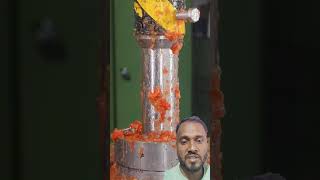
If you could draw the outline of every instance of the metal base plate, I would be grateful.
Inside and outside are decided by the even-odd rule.
[[[139,180],[163,180],[164,176],[164,172],[146,171],[139,170],[127,168],[120,166],[118,167],[120,173],[129,177],[133,177]]]
[[[131,142],[124,139],[118,139],[115,145],[115,155],[116,163],[120,166],[132,169],[143,170],[141,171],[163,172],[171,168],[177,164],[178,162],[175,145],[175,141],[169,142],[153,142],[131,141]]]

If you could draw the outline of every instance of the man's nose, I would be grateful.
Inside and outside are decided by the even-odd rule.
[[[188,150],[190,151],[197,152],[198,150],[198,148],[195,142],[191,141],[189,144],[189,146]]]

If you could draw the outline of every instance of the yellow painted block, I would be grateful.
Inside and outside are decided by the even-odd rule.
[[[170,33],[185,34],[185,22],[182,20],[177,20],[176,17],[176,10],[174,6],[167,0],[136,0],[139,4],[149,16],[153,18],[157,23]]]
[[[134,2],[134,9],[138,16],[141,17],[142,17],[142,9],[140,5],[138,3]]]

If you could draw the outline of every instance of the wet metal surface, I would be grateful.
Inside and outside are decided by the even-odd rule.
[[[119,139],[115,144],[115,159],[118,165],[124,167],[133,169],[137,169],[147,171],[164,171],[173,167],[178,163],[178,159],[176,153],[175,145],[175,141],[164,143],[166,142],[159,143],[149,142],[133,141],[131,142],[124,139]]]
[[[154,49],[148,48],[144,48],[142,51],[143,74],[142,91],[142,108],[143,110],[142,119],[144,127],[144,133],[152,131],[160,132],[165,130],[174,131],[177,123],[179,120],[179,98],[175,92],[179,89],[178,68],[178,56],[174,55],[170,49],[158,48]],[[160,88],[161,94],[166,101],[170,105],[169,109],[165,113],[164,119],[161,119],[161,115],[150,101],[148,97],[149,93],[156,91],[157,88]]]
[[[146,171],[134,169],[124,167],[120,166],[119,167],[119,173],[124,174],[129,177],[134,177],[138,180],[163,180],[164,176],[164,172],[150,171]]]

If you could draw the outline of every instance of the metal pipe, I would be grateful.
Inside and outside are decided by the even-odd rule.
[[[179,121],[179,97],[180,99],[179,90],[178,67],[178,56],[173,54],[170,48],[158,48],[154,49],[148,48],[143,48],[142,51],[143,72],[142,93],[143,116],[142,117],[144,125],[144,133],[152,132],[169,131],[174,131],[178,121]]]
[[[141,89],[142,111],[142,120],[144,129],[143,133],[146,134],[152,132],[170,131],[174,132],[176,126],[179,121],[179,102],[180,96],[178,72],[178,62],[179,60],[178,55],[174,54],[171,48],[175,42],[166,38],[165,36],[166,30],[152,18],[142,9],[140,15],[136,13],[135,32],[137,41],[142,50],[142,85]],[[184,12],[185,4],[184,0],[170,0],[170,1],[178,12]],[[183,33],[177,40],[182,44]],[[190,13],[184,18],[189,18]],[[139,5],[138,1],[135,2]]]

